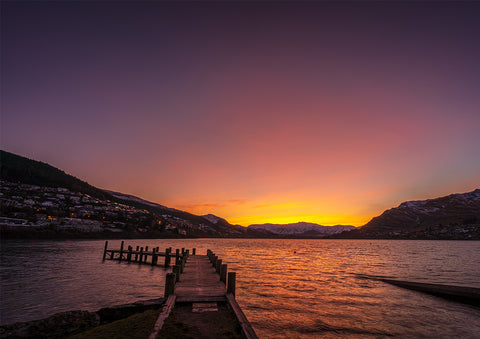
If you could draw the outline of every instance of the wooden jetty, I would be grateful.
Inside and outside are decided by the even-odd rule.
[[[162,333],[162,328],[173,310],[177,308],[184,309],[180,314],[186,317],[193,317],[195,313],[214,312],[219,312],[222,306],[226,305],[233,314],[240,328],[241,335],[245,338],[250,339],[258,338],[251,325],[238,304],[235,299],[235,290],[236,272],[227,272],[227,265],[222,262],[212,251],[208,250],[206,255],[195,255],[189,256],[183,270],[180,274],[174,273],[167,274],[165,290],[165,296],[168,297],[164,310],[160,315],[155,325],[154,330],[148,339],[154,339],[161,338],[166,334]],[[219,324],[211,324],[214,326],[219,326]],[[209,319],[206,315],[204,319]],[[176,321],[179,320],[177,315]]]
[[[173,259],[175,259],[175,265],[178,265],[185,261],[190,253],[188,249],[183,248],[181,249],[176,249],[174,253],[171,248],[166,248],[164,252],[160,252],[159,247],[154,247],[149,250],[149,246],[143,247],[136,246],[134,250],[132,246],[124,247],[124,241],[121,242],[120,249],[108,249],[108,240],[105,244],[103,256],[103,260],[107,259],[112,260],[131,262],[142,264],[148,264],[154,266],[162,266],[166,268],[170,266]],[[191,254],[195,254],[196,249],[194,248]],[[162,260],[158,261],[160,257],[164,258],[162,265]]]
[[[258,338],[245,315],[235,299],[236,272],[227,272],[227,266],[211,250],[207,250],[207,255],[196,255],[196,249],[192,249],[192,255],[188,249],[175,250],[175,254],[170,247],[161,253],[158,248],[148,249],[148,247],[134,249],[130,246],[124,249],[124,241],[118,250],[108,249],[108,240],[105,244],[103,259],[117,260],[157,266],[161,266],[158,259],[164,256],[163,267],[168,268],[171,260],[175,257],[175,263],[172,267],[172,273],[167,273],[166,278],[165,291],[166,303],[156,322],[149,339],[153,339],[169,337],[178,337],[178,333],[168,333],[169,323],[174,323],[176,327],[184,328],[193,327],[199,333],[194,333],[193,336],[206,337],[229,337],[231,331],[247,339],[254,339]]]

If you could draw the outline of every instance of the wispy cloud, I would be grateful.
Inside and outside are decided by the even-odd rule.
[[[222,202],[208,202],[202,203],[176,204],[175,207],[176,208],[187,211],[191,213],[197,214],[218,213],[219,210],[234,208],[238,208],[238,206],[246,205],[249,201],[245,199],[230,199]]]

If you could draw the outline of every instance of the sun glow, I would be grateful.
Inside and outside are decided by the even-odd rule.
[[[298,196],[291,199],[268,196],[263,196],[252,200],[242,199],[232,199],[223,201],[219,200],[207,203],[202,202],[194,203],[186,201],[178,201],[174,207],[198,215],[212,214],[223,217],[232,224],[236,224],[244,226],[267,223],[278,224],[284,224],[302,222],[308,222],[315,223],[327,226],[340,225],[338,224],[346,225],[361,226],[368,222],[375,214],[358,211],[355,202],[344,200],[340,202],[332,197],[326,200],[302,199]]]
[[[304,222],[316,223],[325,226],[332,226],[340,224],[345,225],[361,226],[368,222],[371,218],[371,216],[362,217],[344,216],[336,216],[334,215],[330,216],[324,215],[300,215],[278,216],[270,214],[263,214],[259,215],[250,215],[235,217],[227,219],[231,224],[238,224],[243,226],[247,226],[253,224],[262,224],[266,223],[277,224],[284,224]]]

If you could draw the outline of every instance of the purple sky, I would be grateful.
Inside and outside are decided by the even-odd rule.
[[[3,1],[1,43],[1,149],[46,162],[99,187],[114,190],[199,214],[214,213],[236,224],[304,221],[362,225],[372,217],[405,200],[429,198],[480,187],[480,19],[480,2],[168,2],[107,2]]]

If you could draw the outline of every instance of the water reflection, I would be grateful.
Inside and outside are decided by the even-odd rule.
[[[480,311],[476,308],[447,301],[375,281],[358,278],[357,274],[367,274],[416,281],[480,287],[480,246],[480,242],[305,240],[190,239],[186,240],[128,240],[125,245],[158,247],[197,248],[197,253],[204,254],[210,248],[227,263],[230,270],[237,271],[237,299],[260,337],[270,338],[363,337],[475,337],[480,331]],[[0,274],[2,281],[1,323],[40,318],[61,311],[76,309],[94,310],[102,307],[162,296],[166,271],[161,268],[108,260],[102,263],[103,241],[37,242],[10,241],[2,243],[2,263]],[[121,241],[110,241],[109,247],[118,248]]]

